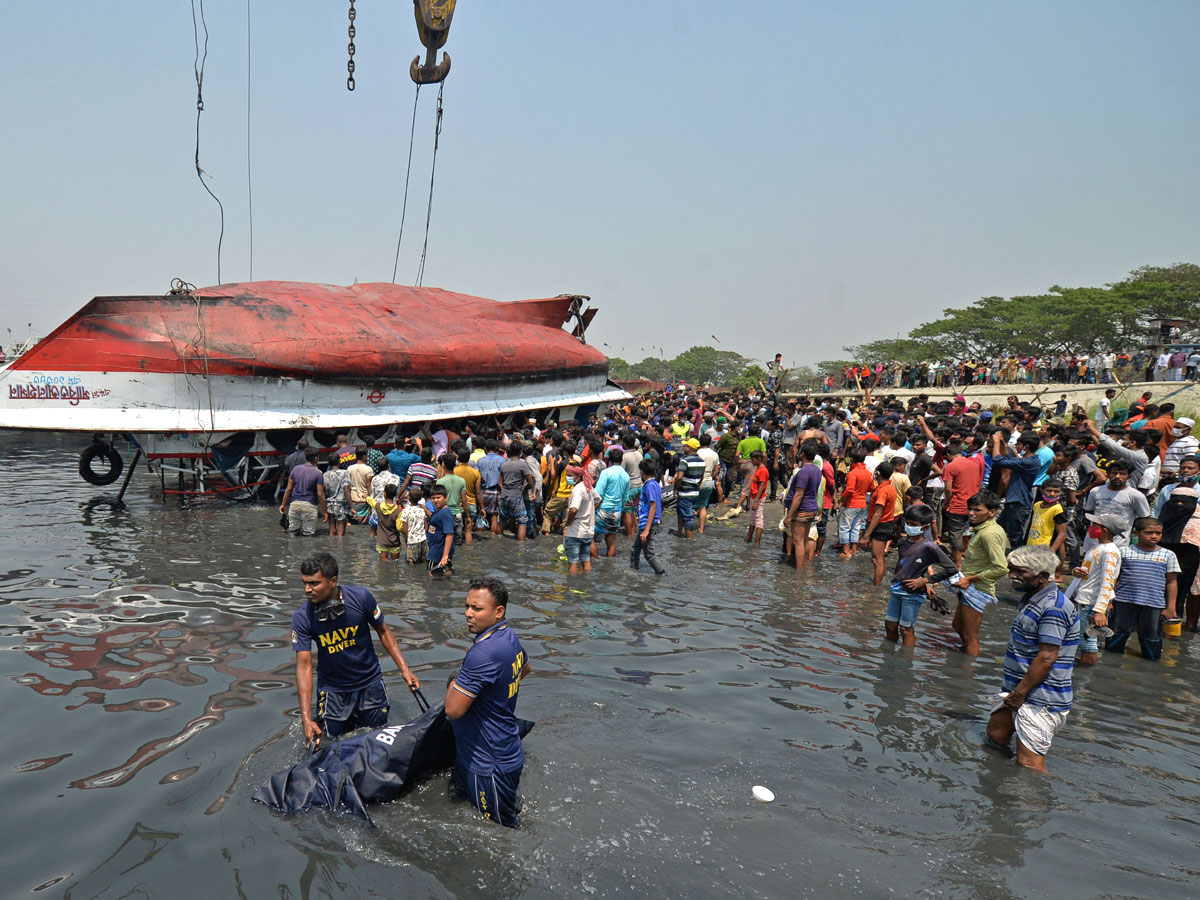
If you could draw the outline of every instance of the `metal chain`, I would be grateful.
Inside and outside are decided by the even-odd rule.
[[[348,73],[347,84],[347,88],[350,92],[355,90],[355,82],[354,75],[355,67],[354,56],[356,51],[354,40],[356,36],[355,19],[356,19],[355,0],[349,0],[349,7],[348,14],[349,24],[347,33],[349,38],[348,47],[348,56],[347,69]]]

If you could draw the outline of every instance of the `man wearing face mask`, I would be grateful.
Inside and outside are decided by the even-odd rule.
[[[1146,444],[1144,435],[1135,436],[1132,432],[1125,434],[1120,441],[1108,435],[1101,434],[1092,421],[1084,421],[1084,426],[1091,436],[1098,450],[1103,450],[1108,457],[1127,461],[1131,467],[1131,476],[1128,482],[1135,487],[1139,484],[1146,469],[1151,464],[1146,452],[1136,443]]]
[[[1133,466],[1125,459],[1115,459],[1108,465],[1108,483],[1088,492],[1084,505],[1084,512],[1098,515],[1116,514],[1126,523],[1121,533],[1113,533],[1113,542],[1119,547],[1128,546],[1133,523],[1135,519],[1149,515],[1149,504],[1141,492],[1128,485]],[[1097,543],[1098,531],[1093,527],[1089,531],[1081,552],[1086,553]]]
[[[823,421],[822,429],[830,449],[831,457],[836,461],[844,456],[847,434],[845,423],[846,415],[845,411],[828,409]]]
[[[362,586],[338,585],[338,562],[331,554],[317,553],[304,560],[299,568],[308,600],[292,614],[291,645],[296,655],[296,675],[301,721],[306,743],[316,740],[324,733],[334,738],[359,727],[380,728],[386,726],[389,704],[379,662],[367,626],[373,628],[412,692],[419,690],[421,684],[408,666],[371,592]],[[313,658],[311,649],[314,639],[317,643],[317,675],[318,697],[316,717],[311,716]]]
[[[1173,440],[1163,457],[1161,467],[1162,480],[1166,483],[1178,475],[1180,468],[1180,462],[1184,459],[1195,455],[1200,447],[1200,441],[1191,433],[1195,423],[1193,419],[1186,417],[1177,419],[1171,433]]]

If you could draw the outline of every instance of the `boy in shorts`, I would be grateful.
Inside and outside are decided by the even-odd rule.
[[[453,574],[452,559],[455,548],[455,525],[453,516],[447,505],[447,491],[444,486],[435,484],[430,490],[431,500],[436,512],[429,518],[427,529],[428,555],[428,569],[431,577],[445,577]]]
[[[401,510],[395,500],[399,486],[393,482],[384,486],[384,499],[380,501],[368,496],[365,501],[371,509],[377,522],[376,539],[376,549],[382,562],[389,562],[397,560],[401,552],[401,530],[399,519]]]
[[[760,546],[764,524],[764,516],[767,492],[770,482],[770,474],[764,463],[765,453],[756,449],[750,453],[750,462],[753,472],[748,481],[748,497],[752,516],[745,542],[749,543],[753,541],[756,547]]]
[[[567,512],[564,524],[564,547],[568,561],[568,575],[574,575],[579,573],[581,566],[584,572],[591,572],[591,550],[594,539],[595,507],[595,496],[584,480],[582,467],[577,466],[569,466],[565,476],[572,489],[569,499]]]
[[[405,553],[407,561],[411,566],[426,561],[427,545],[426,531],[428,515],[423,502],[423,491],[419,488],[411,488],[408,492],[410,505],[401,510],[401,527],[406,538]]]
[[[1138,545],[1121,547],[1121,565],[1114,591],[1113,613],[1111,623],[1114,633],[1106,642],[1105,651],[1123,654],[1129,637],[1137,632],[1142,658],[1152,661],[1160,660],[1163,641],[1163,619],[1176,617],[1178,575],[1181,569],[1176,554],[1159,546],[1163,530],[1161,522],[1155,518],[1147,516],[1138,519],[1133,523]]]
[[[929,588],[932,584],[949,579],[953,585],[957,581],[958,569],[951,558],[934,542],[927,537],[928,529],[934,518],[933,509],[923,504],[908,507],[903,516],[903,534],[898,540],[898,557],[892,580],[885,620],[886,638],[892,641],[900,640],[904,646],[915,646],[915,625],[921,606],[928,599],[937,612],[946,613],[949,607]],[[941,571],[930,572],[937,566]]]
[[[1085,633],[1081,636],[1079,665],[1093,665],[1098,662],[1099,636],[1103,633],[1111,634],[1107,617],[1114,599],[1115,587],[1121,566],[1120,548],[1114,543],[1114,535],[1123,531],[1125,521],[1117,514],[1088,514],[1087,518],[1099,531],[1098,543],[1085,554],[1082,565],[1072,570],[1076,579],[1066,593],[1075,603]]]

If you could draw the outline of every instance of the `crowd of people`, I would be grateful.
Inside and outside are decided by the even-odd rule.
[[[949,401],[874,395],[870,388],[846,403],[819,395],[787,398],[770,391],[713,394],[681,385],[610,408],[586,422],[556,423],[518,414],[501,421],[452,423],[411,434],[385,453],[367,439],[355,447],[341,438],[322,473],[314,448],[299,447],[290,458],[282,512],[293,531],[312,534],[321,514],[331,534],[343,533],[348,522],[369,530],[381,559],[425,565],[431,577],[450,577],[455,554],[485,531],[520,541],[560,536],[570,575],[586,575],[598,555],[616,556],[619,542],[627,541],[630,567],[666,574],[657,553],[664,516],[670,537],[687,542],[703,534],[711,516],[746,516],[746,542],[761,546],[767,506],[779,503],[779,559],[803,579],[822,552],[844,560],[869,552],[873,582],[881,586],[894,553],[882,630],[888,638],[912,647],[923,606],[950,612],[964,654],[979,655],[979,628],[1006,576],[1021,596],[988,734],[1002,744],[1016,734],[1020,762],[1038,768],[1071,706],[1072,667],[1097,663],[1100,650],[1123,654],[1132,638],[1145,660],[1160,659],[1165,632],[1196,631],[1200,620],[1200,455],[1193,421],[1147,391],[1131,403],[1110,388],[1093,416],[1065,400],[1040,405],[1011,396],[1003,409],[986,409],[959,394]]]
[[[917,362],[877,361],[845,366],[840,373],[828,373],[824,379],[826,389],[860,390],[864,387],[908,389],[965,387],[971,385],[1016,384],[1094,384],[1127,383],[1137,380],[1154,381],[1196,381],[1200,376],[1200,349],[1189,345],[1164,348],[1160,353],[1152,350],[1062,353],[1035,355],[1011,353],[951,360],[933,360]]]

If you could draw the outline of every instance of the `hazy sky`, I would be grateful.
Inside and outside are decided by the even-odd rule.
[[[446,49],[451,53],[425,284],[500,299],[584,292],[601,308],[588,337],[608,353],[636,360],[660,346],[669,357],[716,334],[723,348],[800,363],[838,357],[845,343],[888,337],[977,298],[1115,281],[1137,266],[1198,260],[1200,3],[668,2],[460,0]],[[187,0],[146,2],[6,2],[0,17],[0,166],[0,328],[49,330],[94,295],[162,292],[176,275],[198,285],[216,284],[217,210],[193,172],[195,97],[191,6]],[[419,51],[410,0],[358,0],[357,91],[345,90],[347,4],[330,0],[250,0],[254,278],[345,283],[390,280],[400,216],[414,89],[406,70]],[[247,6],[244,0],[206,0],[209,40],[200,159],[227,211],[221,280],[249,279],[247,195]],[[409,208],[397,280],[412,284],[420,258],[437,89],[421,91]]]

